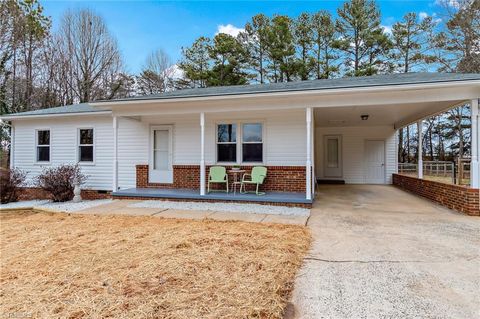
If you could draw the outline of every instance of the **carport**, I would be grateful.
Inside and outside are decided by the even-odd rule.
[[[480,132],[478,124],[478,98],[480,94],[480,81],[476,74],[469,80],[451,79],[442,81],[432,78],[430,83],[428,77],[423,79],[424,83],[412,80],[412,84],[395,85],[394,83],[386,83],[381,87],[367,87],[360,89],[356,88],[346,92],[326,92],[313,105],[313,130],[314,178],[321,183],[339,182],[349,184],[394,184],[404,189],[440,203],[445,206],[473,215],[479,214],[478,191],[480,178],[478,142],[480,138]],[[466,104],[471,106],[471,143],[472,147],[471,162],[471,188],[432,182],[423,179],[422,142],[422,124],[425,119]],[[418,133],[418,171],[417,178],[398,175],[398,130],[416,123]],[[455,204],[450,200],[453,196],[456,200]]]

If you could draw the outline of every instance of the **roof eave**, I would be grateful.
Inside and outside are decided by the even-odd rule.
[[[49,117],[47,118],[54,117],[77,116],[100,115],[109,115],[113,112],[109,110],[107,111],[104,110],[100,111],[77,112],[54,113],[52,114],[42,114],[20,115],[16,115],[14,114],[10,115],[0,116],[0,120],[9,121],[13,120],[28,119],[44,118]]]

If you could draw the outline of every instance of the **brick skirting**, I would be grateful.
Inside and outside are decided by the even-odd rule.
[[[397,174],[393,174],[393,184],[403,189],[436,202],[444,206],[469,215],[476,216],[480,216],[480,193],[479,189],[474,189],[464,186],[449,184],[433,181]]]
[[[264,183],[261,187],[261,190],[266,191],[295,192],[306,192],[306,171],[304,166],[267,166],[268,170],[266,179]],[[143,164],[136,166],[136,188],[169,188],[192,189],[200,189],[200,165],[173,165],[173,183],[166,184],[160,183],[150,183],[148,180],[148,165]],[[240,168],[250,173],[252,166],[245,166]],[[233,183],[233,175],[229,173],[229,184]],[[208,173],[210,166],[206,166],[206,178],[208,181]],[[225,187],[221,185],[215,185],[214,188]],[[231,169],[231,166],[226,166],[227,170]]]
[[[34,200],[47,199],[51,199],[50,194],[43,190],[39,188],[33,187],[24,187],[21,191],[19,198],[19,200]],[[81,190],[81,195],[82,199],[86,200],[107,199],[111,198],[111,191],[102,191],[86,189]]]

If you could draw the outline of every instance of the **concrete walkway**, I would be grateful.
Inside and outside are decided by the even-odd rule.
[[[296,318],[476,318],[480,318],[480,218],[462,215],[390,186],[352,185],[321,186],[308,223],[314,237],[313,246],[297,278],[292,302]]]
[[[110,203],[74,212],[80,214],[111,215],[151,216],[165,218],[192,219],[210,219],[224,221],[231,220],[251,222],[288,224],[299,225],[305,225],[308,218],[307,216],[298,216],[276,215],[248,213],[241,213],[214,211],[186,210],[170,209],[148,208],[143,208],[131,207],[131,205],[140,202],[139,200],[117,200]]]

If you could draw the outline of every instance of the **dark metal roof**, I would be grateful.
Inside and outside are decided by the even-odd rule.
[[[49,108],[41,109],[32,111],[9,114],[3,116],[7,118],[11,116],[29,116],[50,115],[62,114],[83,113],[100,112],[104,112],[105,110],[100,108],[91,106],[87,103],[81,103],[83,104],[78,104]]]
[[[314,80],[282,83],[274,83],[251,85],[231,86],[185,89],[152,95],[134,97],[122,99],[97,101],[94,103],[111,102],[153,100],[204,97],[268,93],[319,90],[343,89],[369,87],[420,84],[480,80],[480,74],[440,73],[404,73],[402,74],[392,74],[358,77],[353,77],[333,79]],[[106,110],[94,107],[87,103],[64,106],[19,113],[4,115],[5,119],[11,116],[17,117],[28,116],[47,115],[92,112],[101,112]]]
[[[179,98],[206,97],[245,94],[252,94],[282,92],[299,91],[336,89],[359,88],[364,87],[387,86],[433,83],[459,81],[476,80],[480,80],[480,74],[440,73],[404,73],[402,74],[391,74],[357,77],[352,77],[333,79],[310,80],[305,81],[274,83],[252,85],[230,86],[186,89],[144,96],[140,96],[114,100],[103,100],[98,102],[130,101],[143,100],[168,99]]]

